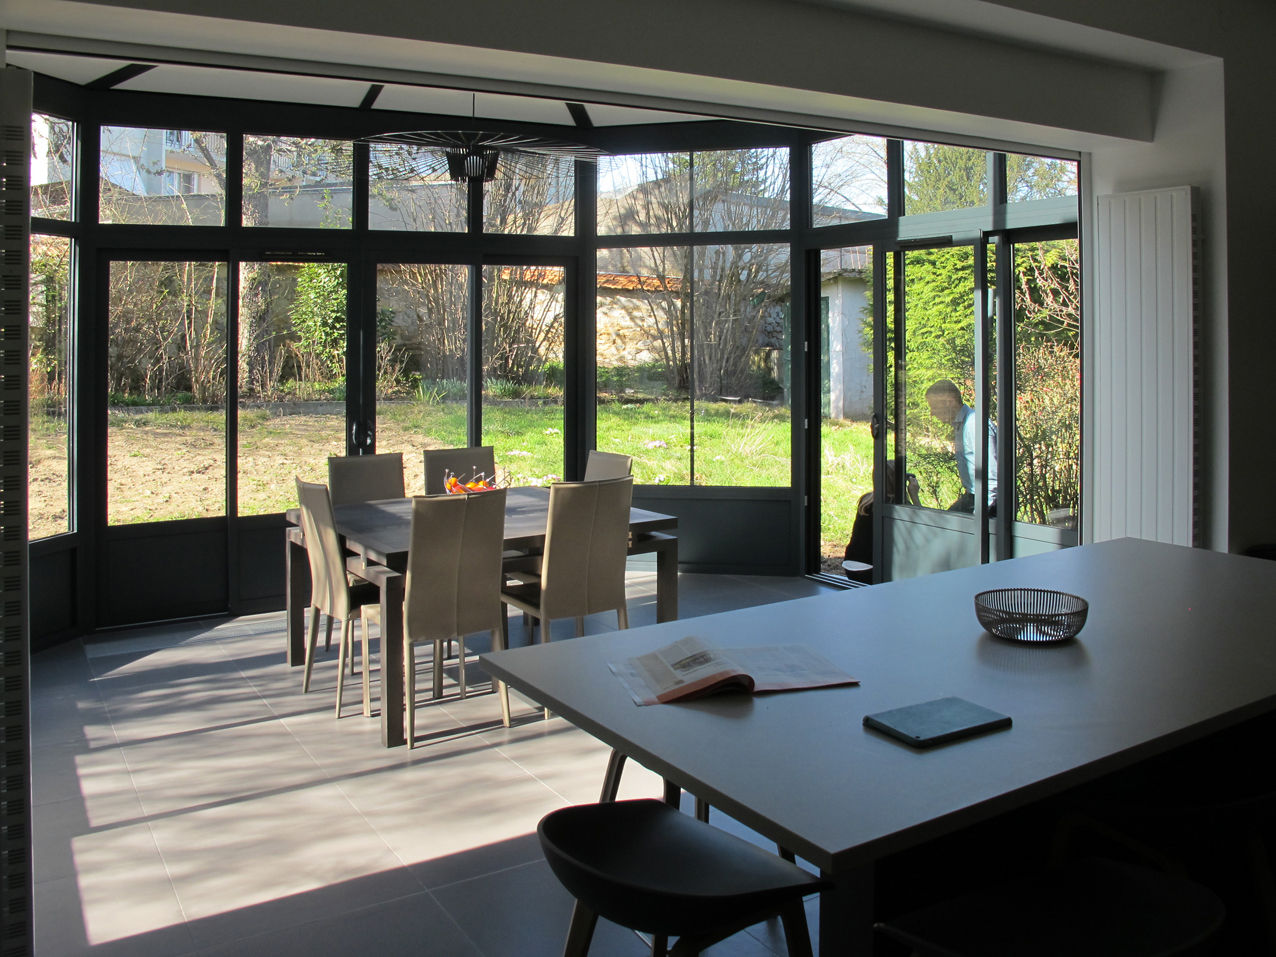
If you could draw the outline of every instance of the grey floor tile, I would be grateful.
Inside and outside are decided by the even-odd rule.
[[[434,894],[486,957],[560,957],[571,912],[572,899],[552,875],[544,860],[435,889]],[[591,957],[645,957],[651,952],[635,934],[612,924],[600,921],[590,952]],[[492,920],[492,911],[498,905],[503,912],[501,920]]]
[[[357,910],[304,923],[283,925],[257,935],[219,942],[200,950],[200,957],[313,957],[330,954],[371,955],[378,957],[419,957],[424,954],[446,957],[482,957],[481,953],[430,894],[420,892],[413,895],[388,900]]]
[[[444,697],[431,700],[426,679],[419,683],[417,748],[380,748],[379,720],[360,716],[358,678],[349,684],[345,718],[334,720],[336,652],[318,656],[312,693],[301,694],[301,669],[285,667],[282,613],[138,629],[72,642],[34,657],[32,671],[37,954],[50,955],[308,954],[333,952],[414,953],[484,957],[559,953],[571,903],[545,867],[534,832],[541,815],[566,803],[596,800],[607,755],[605,747],[557,717],[545,721],[537,704],[513,694],[514,728],[500,726],[499,706],[475,657],[469,659],[470,696],[458,698],[455,661],[448,662]],[[813,586],[802,580],[683,575],[683,617],[809,594]],[[654,562],[631,562],[631,625],[654,622]],[[718,957],[757,957],[775,950],[778,930],[762,925],[711,950]],[[645,947],[631,932],[603,923],[592,955],[642,955]],[[623,777],[622,798],[657,794],[660,781],[632,763]],[[610,615],[587,620],[587,635],[613,629]],[[556,623],[556,638],[575,634],[572,621]],[[512,644],[527,641],[514,617]],[[428,673],[428,652],[421,652],[421,675]],[[487,650],[475,639],[471,654]]]
[[[155,913],[149,910],[128,910],[126,921],[121,921],[113,928],[85,921],[82,916],[83,904],[76,879],[68,878],[37,885],[34,896],[34,952],[37,957],[185,957],[195,953],[196,948],[188,928],[179,915],[167,915],[173,919],[146,928],[144,917]]]

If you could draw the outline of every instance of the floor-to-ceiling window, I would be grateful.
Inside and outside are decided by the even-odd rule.
[[[792,385],[790,377],[791,266],[789,150],[770,148],[615,156],[599,164],[596,339],[598,447],[632,454],[636,481],[658,485],[788,487],[791,483],[791,429]]]
[[[39,369],[31,430],[49,438],[41,468],[63,476],[47,534],[90,526],[97,566],[119,568],[117,548],[166,568],[189,550],[182,537],[198,529],[201,554],[227,562],[226,587],[199,606],[245,608],[235,596],[270,602],[280,513],[293,504],[293,478],[323,479],[328,455],[402,451],[410,490],[419,490],[422,447],[494,444],[500,478],[521,485],[577,476],[590,446],[632,454],[640,498],[685,513],[682,557],[699,568],[761,565],[779,571],[838,569],[862,497],[889,485],[889,462],[904,468],[920,495],[887,503],[945,514],[966,490],[949,435],[924,403],[921,379],[950,378],[990,425],[982,455],[1007,460],[1001,492],[1014,521],[1054,535],[1076,523],[1077,320],[1064,312],[1075,278],[1075,163],[936,144],[712,123],[643,129],[641,136],[583,133],[617,144],[598,164],[522,156],[488,174],[454,178],[440,149],[360,139],[387,126],[372,112],[261,104],[249,114],[198,98],[181,99],[181,122],[166,121],[159,103],[108,92],[91,100],[86,210],[54,195],[37,218]],[[79,360],[88,362],[92,420],[108,426],[75,449],[73,402],[57,403]],[[895,344],[896,273],[911,334]],[[82,306],[72,291],[84,275],[97,280]],[[957,284],[952,257],[974,257]],[[967,363],[944,363],[961,338]],[[800,554],[798,517],[806,514],[808,545]],[[70,474],[95,483],[80,498]],[[918,408],[897,416],[897,398]],[[1004,387],[1023,397],[1012,411]]]
[[[74,530],[74,514],[71,506],[73,363],[75,284],[74,196],[77,129],[72,121],[38,112],[32,116],[31,207],[29,374],[29,539],[42,539]]]

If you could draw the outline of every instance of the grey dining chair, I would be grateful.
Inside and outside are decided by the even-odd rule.
[[[508,579],[502,589],[502,600],[540,623],[540,641],[548,640],[550,622],[556,618],[575,617],[577,636],[583,634],[583,616],[615,610],[619,628],[628,628],[625,586],[625,575],[633,481],[629,477],[576,483],[555,483],[550,489],[546,538],[538,576],[514,572],[519,577]]]
[[[613,453],[596,450],[589,450],[584,476],[584,481],[597,481],[625,477],[632,474],[632,457],[618,453]]]
[[[370,717],[369,634],[367,620],[363,613],[365,607],[376,605],[380,597],[379,589],[370,582],[352,578],[347,571],[341,542],[336,530],[332,507],[327,487],[318,483],[309,483],[297,478],[296,482],[304,537],[312,581],[308,637],[303,679],[303,694],[309,691],[320,614],[328,615],[330,628],[332,620],[340,621],[342,626],[339,650],[337,686],[336,716],[340,718],[346,659],[349,654],[353,662],[352,624],[355,617],[361,618],[363,645],[363,666],[362,670],[363,714]]]
[[[433,696],[442,695],[443,643],[458,640],[458,681],[461,698],[466,696],[464,637],[479,631],[490,631],[493,651],[505,648],[506,615],[501,598],[502,564],[506,490],[496,489],[484,492],[417,497],[412,502],[409,554],[406,573],[403,627],[406,718],[406,734],[409,747],[413,747],[415,707],[415,645],[433,642]],[[508,690],[503,682],[495,682],[505,727],[510,725]]]
[[[404,498],[405,492],[402,453],[380,453],[372,455],[348,456],[333,456],[328,458],[328,484],[331,501],[333,506],[385,499]]]
[[[446,492],[444,481],[449,474],[454,475],[463,482],[479,477],[495,480],[494,450],[492,446],[431,449],[424,450],[424,490],[427,496]]]

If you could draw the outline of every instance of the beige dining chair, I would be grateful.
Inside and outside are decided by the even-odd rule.
[[[583,616],[615,610],[619,628],[628,628],[625,586],[625,575],[633,478],[625,477],[611,480],[553,484],[550,491],[546,539],[538,577],[528,576],[507,580],[502,590],[502,600],[540,623],[540,642],[548,641],[551,620],[574,616],[577,636],[583,635]]]
[[[625,477],[632,474],[632,457],[618,453],[612,453],[595,450],[589,450],[584,476],[584,481],[598,481]]]
[[[369,666],[370,660],[368,622],[362,610],[379,602],[379,589],[371,583],[350,576],[347,572],[343,547],[337,533],[328,488],[322,484],[305,482],[297,477],[296,482],[304,536],[311,574],[312,586],[308,637],[303,679],[303,694],[309,691],[320,613],[341,622],[337,685],[336,717],[340,718],[344,678],[347,654],[353,659],[352,624],[355,617],[361,618],[363,645],[363,715],[371,715]]]
[[[491,633],[492,651],[505,648],[505,609],[501,600],[502,562],[506,490],[496,489],[484,492],[416,497],[412,504],[409,554],[406,571],[403,628],[407,744],[413,746],[415,705],[415,645],[433,642],[433,697],[438,698],[442,693],[443,643],[458,641],[458,681],[461,698],[466,696],[464,636],[485,630]],[[503,682],[496,682],[505,727],[510,725],[508,690]]]
[[[405,493],[402,453],[380,453],[371,455],[349,456],[333,456],[328,458],[328,484],[331,501],[334,506],[386,499],[403,498]]]
[[[473,447],[430,449],[424,450],[425,494],[432,495],[447,492],[444,483],[448,475],[454,475],[463,482],[479,477],[495,480],[494,450],[492,446]]]

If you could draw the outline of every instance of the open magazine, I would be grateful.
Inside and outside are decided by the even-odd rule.
[[[795,645],[732,648],[728,651],[709,645],[694,635],[644,655],[609,665],[639,706],[690,699],[724,691],[740,691],[751,694],[859,683],[854,678],[805,646]]]

